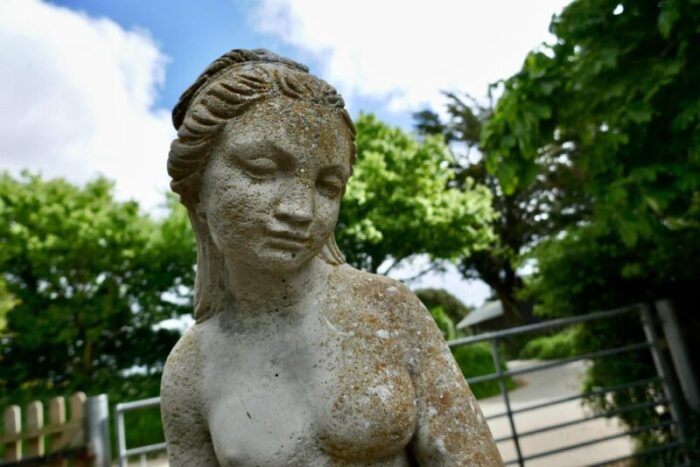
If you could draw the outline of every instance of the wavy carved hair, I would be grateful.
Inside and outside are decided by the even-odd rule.
[[[220,311],[231,299],[227,296],[226,279],[226,269],[223,256],[213,242],[206,223],[199,221],[196,211],[202,180],[213,146],[227,122],[243,114],[257,102],[279,96],[285,96],[336,110],[347,125],[353,140],[355,136],[355,128],[349,115],[344,107],[344,101],[334,88],[324,81],[310,74],[305,66],[263,49],[248,50],[234,49],[214,61],[182,95],[172,114],[173,123],[177,131],[177,137],[172,143],[168,157],[167,170],[172,179],[170,188],[179,195],[188,212],[198,243],[197,270],[194,293],[194,316],[199,323]],[[342,264],[345,260],[332,234],[318,255],[330,264]],[[354,144],[350,166],[357,159]]]

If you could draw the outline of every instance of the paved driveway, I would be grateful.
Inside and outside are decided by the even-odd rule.
[[[580,361],[551,369],[527,374],[519,377],[524,384],[519,388],[510,392],[511,405],[513,409],[579,393],[587,363]],[[560,429],[529,436],[521,439],[520,444],[524,456],[623,432],[622,428],[615,419],[596,419],[587,422]],[[632,450],[631,440],[627,437],[622,437],[613,440],[526,462],[526,467],[566,467],[581,466],[616,458],[630,454]],[[581,405],[580,399],[515,415],[515,424],[519,432],[577,419],[591,414],[590,410]],[[481,400],[480,404],[485,416],[506,411],[501,396],[496,396]],[[488,422],[495,438],[512,434],[507,417],[501,417]],[[505,461],[516,458],[513,441],[499,442],[499,448]],[[535,365],[542,362],[530,360],[508,362],[509,369],[516,369]]]

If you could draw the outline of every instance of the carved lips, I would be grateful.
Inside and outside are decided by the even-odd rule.
[[[293,251],[297,251],[306,247],[311,238],[310,234],[306,233],[296,232],[284,230],[267,229],[266,234],[268,244],[273,247]]]

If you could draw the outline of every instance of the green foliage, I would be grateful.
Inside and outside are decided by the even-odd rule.
[[[534,250],[533,257],[537,259],[538,273],[531,278],[528,292],[539,299],[537,314],[550,318],[582,314],[597,310],[614,308],[661,298],[675,297],[680,319],[691,329],[694,318],[692,306],[683,306],[697,286],[697,279],[700,275],[700,263],[685,259],[700,257],[700,232],[687,230],[673,232],[663,239],[638,241],[637,248],[628,248],[616,233],[588,226],[570,229],[562,238],[548,240]],[[575,335],[574,346],[579,354],[641,342],[646,340],[636,313],[610,321],[586,323]],[[585,384],[586,391],[655,376],[655,369],[648,350],[599,359],[590,367]],[[644,387],[616,393],[613,397],[597,397],[588,401],[596,410],[606,411],[645,401],[664,399],[663,393],[658,385],[649,385]],[[631,428],[668,420],[668,414],[650,410],[622,412],[619,417]],[[650,447],[666,441],[669,435],[661,430],[636,437],[640,447]],[[653,458],[650,463],[675,464],[674,460]],[[697,349],[690,349],[697,359]]]
[[[8,312],[18,304],[18,301],[8,292],[6,283],[0,275],[0,337],[6,327],[6,316]]]
[[[546,360],[559,359],[571,357],[577,354],[575,342],[577,334],[580,332],[579,328],[574,327],[549,336],[542,336],[529,340],[520,352],[519,358],[524,359],[535,359]]]
[[[486,151],[488,168],[497,175],[505,192],[513,192],[543,177],[537,162],[543,153],[558,153],[577,175],[584,193],[592,210],[560,234],[543,242],[532,251],[538,270],[528,286],[529,297],[537,301],[540,315],[550,317],[578,314],[664,298],[674,299],[684,333],[694,338],[700,327],[692,297],[700,272],[697,259],[700,248],[700,62],[700,10],[697,0],[668,0],[654,3],[612,0],[574,0],[552,24],[551,29],[558,39],[555,45],[530,53],[519,73],[503,82],[503,94],[480,139]],[[587,388],[606,386],[655,374],[648,352],[596,360],[589,373]],[[632,316],[612,322],[586,325],[577,339],[581,351],[589,351],[642,341],[640,325]],[[662,398],[659,388],[652,386],[589,402],[601,410]],[[619,415],[632,429],[669,416],[652,411],[636,411]],[[667,435],[654,430],[636,437],[641,446],[652,446],[664,441]],[[676,463],[672,458],[648,460],[651,464],[670,465]],[[691,360],[699,361],[698,350],[691,347]]]
[[[456,297],[443,289],[437,289],[427,288],[414,291],[416,295],[426,307],[431,310],[436,307],[440,306],[445,314],[451,319],[453,323],[457,323],[463,319],[469,312],[470,308],[465,305]]]
[[[0,223],[0,276],[16,300],[15,305],[7,314],[7,323],[0,352],[0,406],[7,402],[22,403],[35,398],[44,399],[56,394],[67,395],[79,389],[91,394],[108,392],[112,402],[157,395],[160,372],[166,356],[178,337],[178,333],[154,327],[159,321],[189,313],[189,290],[182,287],[193,282],[195,254],[194,241],[187,233],[186,214],[170,200],[168,217],[158,222],[141,213],[135,202],[118,202],[113,199],[111,182],[97,179],[80,188],[59,179],[47,180],[25,173],[18,179],[0,174],[0,218],[7,221]]]
[[[447,143],[463,143],[451,146],[455,159],[452,167],[455,172],[454,186],[460,188],[463,180],[472,180],[487,187],[491,194],[492,208],[499,215],[492,220],[491,226],[495,235],[493,246],[460,258],[459,270],[467,278],[479,278],[488,284],[503,305],[507,323],[517,325],[531,318],[531,303],[516,299],[522,287],[522,280],[517,273],[519,257],[522,251],[530,247],[543,236],[555,233],[568,223],[579,219],[588,208],[586,198],[577,190],[578,180],[571,167],[559,158],[560,150],[544,151],[535,162],[540,175],[529,186],[520,186],[509,192],[504,191],[497,178],[486,170],[486,159],[472,150],[478,148],[483,155],[487,150],[479,144],[483,126],[491,117],[493,109],[483,106],[468,96],[462,97],[452,93],[446,93],[446,119],[431,111],[425,110],[414,115],[418,131],[425,135],[441,135]]]
[[[558,39],[555,45],[530,54],[519,73],[504,82],[504,93],[481,136],[490,170],[498,175],[504,190],[511,191],[535,180],[537,157],[552,147],[563,148],[563,156],[579,170],[586,192],[593,202],[597,222],[603,222],[615,229],[627,245],[675,230],[697,226],[700,212],[700,99],[700,9],[694,0],[672,0],[660,2],[641,2],[610,0],[579,0],[571,3],[550,27]]]
[[[671,232],[663,238],[639,242],[636,248],[629,248],[616,233],[593,226],[572,227],[565,235],[545,241],[533,251],[531,256],[538,263],[538,273],[531,278],[528,285],[528,293],[538,299],[537,313],[546,317],[557,317],[574,314],[581,314],[596,310],[611,308],[663,298],[674,297],[681,301],[692,292],[700,275],[700,262],[687,260],[700,257],[700,230],[686,230]]]
[[[438,327],[443,335],[444,339],[448,341],[456,338],[455,327],[453,320],[450,317],[444,310],[442,306],[438,305],[429,309],[432,316]]]
[[[478,343],[473,345],[461,346],[453,349],[453,354],[465,378],[467,378],[496,373],[496,370],[488,343]],[[494,380],[477,383],[469,386],[477,399],[485,398],[500,394],[500,386],[497,380]],[[506,386],[509,391],[516,388],[516,384],[511,378],[507,378],[506,382]],[[502,370],[507,371],[506,363],[502,363]]]
[[[451,169],[452,157],[442,138],[430,137],[421,142],[397,128],[392,128],[370,115],[360,115],[356,122],[358,158],[343,201],[336,235],[338,242],[349,263],[359,268],[375,272],[385,260],[392,258],[395,264],[416,254],[427,254],[433,259],[452,259],[486,247],[493,238],[489,224],[494,217],[487,189],[468,180],[462,190],[449,186],[455,175]]]

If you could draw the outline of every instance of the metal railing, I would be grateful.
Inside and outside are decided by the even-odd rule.
[[[488,421],[507,416],[511,435],[496,438],[497,443],[512,442],[517,456],[513,459],[506,459],[504,464],[525,466],[527,462],[619,438],[637,435],[660,429],[673,430],[675,439],[667,443],[593,465],[604,465],[651,455],[669,450],[682,448],[685,441],[683,426],[681,422],[678,394],[671,378],[671,371],[661,351],[659,337],[656,332],[651,311],[646,305],[636,305],[617,309],[592,313],[575,317],[554,320],[462,338],[447,342],[451,348],[485,342],[489,343],[495,369],[495,373],[466,379],[470,385],[497,380],[506,411],[485,417]],[[503,371],[502,366],[503,362],[499,353],[499,344],[507,338],[538,331],[546,331],[597,320],[606,320],[635,312],[639,313],[646,338],[644,341],[623,346],[600,350],[518,369]],[[554,368],[578,361],[588,361],[637,351],[650,349],[658,375],[654,377],[611,386],[569,396],[553,398],[513,409],[507,387],[508,378]],[[599,437],[547,450],[524,455],[521,439],[534,435],[550,432],[588,422],[595,419],[612,417],[637,410],[656,409],[662,406],[667,406],[672,419],[653,424],[643,425],[627,431]],[[583,400],[596,396],[609,395],[632,388],[648,387],[652,385],[659,385],[665,397],[661,399],[632,404],[572,420],[558,422],[524,431],[518,431],[514,415],[577,400]]]
[[[160,407],[160,397],[152,398],[117,404],[115,408],[116,419],[117,443],[117,457],[119,467],[127,467],[127,462],[129,457],[139,456],[141,467],[147,467],[147,455],[156,452],[166,452],[166,443],[164,442],[131,448],[127,448],[126,441],[126,430],[124,416],[125,412],[142,409]]]

